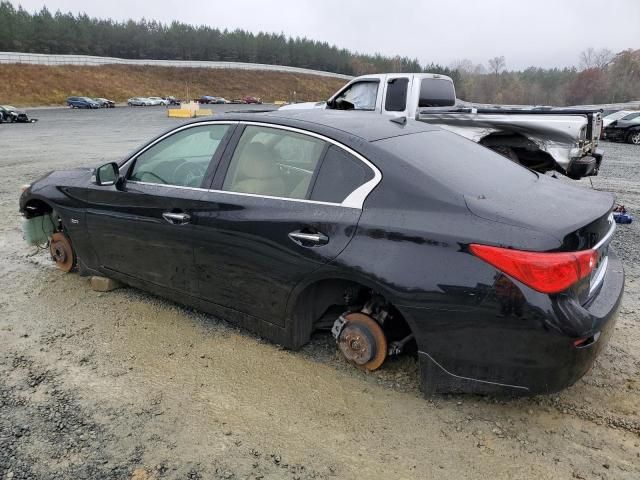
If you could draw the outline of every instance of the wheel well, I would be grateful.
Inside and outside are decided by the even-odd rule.
[[[547,152],[543,150],[533,141],[522,134],[509,132],[510,133],[492,133],[481,139],[479,143],[513,160],[515,160],[507,153],[509,149],[516,155],[518,163],[530,168],[542,172],[556,169],[556,163],[552,156]]]
[[[383,329],[389,341],[399,340],[413,333],[410,326],[397,308],[382,295],[371,288],[357,282],[341,279],[325,279],[314,283],[306,287],[297,297],[292,313],[292,320],[298,324],[299,339],[306,343],[314,331],[325,330],[330,330],[335,320],[344,313],[367,310],[367,314],[383,325]]]
[[[32,218],[43,215],[47,214],[51,214],[53,211],[52,207],[47,203],[41,200],[37,199],[31,199],[26,203],[25,208],[25,214],[26,218]]]

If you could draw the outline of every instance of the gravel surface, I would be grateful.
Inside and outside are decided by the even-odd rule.
[[[627,271],[626,295],[612,341],[593,369],[577,384],[558,395],[515,399],[447,395],[424,399],[419,392],[416,360],[410,357],[395,358],[374,374],[365,374],[345,365],[327,336],[319,335],[302,352],[289,352],[216,319],[127,287],[106,294],[90,290],[86,279],[56,270],[44,252],[35,251],[22,242],[17,204],[19,186],[53,169],[117,160],[146,139],[179,122],[167,118],[161,107],[88,111],[57,109],[36,111],[39,122],[31,125],[0,125],[0,433],[0,479],[326,479],[335,478],[640,479],[640,279],[640,148],[631,145],[604,143],[605,159],[601,175],[592,180],[595,188],[614,192],[637,218],[633,224],[619,226],[614,243]],[[580,183],[591,189],[589,180]]]

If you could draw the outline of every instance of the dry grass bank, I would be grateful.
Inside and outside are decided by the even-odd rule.
[[[109,98],[119,102],[133,96],[160,96],[171,95],[181,98],[209,95],[222,96],[229,99],[250,95],[261,97],[266,101],[289,100],[295,90],[297,101],[325,99],[346,82],[336,78],[265,71],[223,70],[200,68],[187,68],[119,65],[95,66],[52,66],[17,64],[2,64],[0,68],[0,102],[25,106],[63,104],[68,96],[74,95]]]

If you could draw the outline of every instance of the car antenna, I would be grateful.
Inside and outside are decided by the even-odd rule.
[[[403,126],[406,125],[407,121],[407,117],[405,116],[401,116],[403,117],[395,117],[390,119],[391,122],[396,123]]]

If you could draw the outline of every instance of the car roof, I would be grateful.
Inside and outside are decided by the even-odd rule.
[[[369,142],[402,135],[439,130],[436,126],[410,119],[405,122],[379,114],[368,112],[341,111],[331,110],[309,109],[311,110],[295,110],[273,111],[253,113],[228,113],[214,116],[216,120],[231,120],[247,122],[258,121],[293,127],[330,135],[330,130],[342,135],[338,136],[356,136]],[[209,116],[192,123],[212,120]]]

